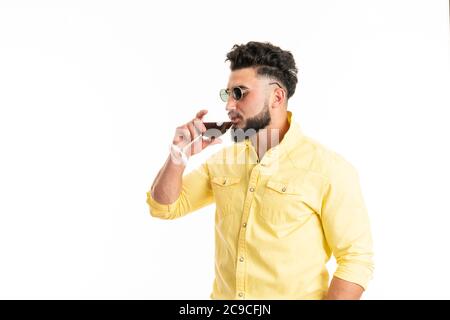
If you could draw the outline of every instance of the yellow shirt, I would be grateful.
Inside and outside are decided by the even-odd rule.
[[[215,277],[211,299],[322,299],[327,294],[329,278],[326,263],[333,253],[338,266],[333,276],[358,284],[365,289],[373,271],[371,235],[368,216],[361,192],[357,173],[353,167],[340,156],[302,134],[298,124],[293,121],[289,112],[290,128],[278,145],[268,150],[260,161],[251,143],[247,140],[223,149],[211,157],[201,166],[183,177],[182,191],[178,199],[170,205],[163,205],[156,202],[148,191],[147,200],[152,216],[164,219],[178,218],[212,203],[216,203],[215,218]]]

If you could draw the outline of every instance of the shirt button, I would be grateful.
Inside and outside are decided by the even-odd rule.
[[[246,228],[247,224],[245,223],[243,223],[243,227]]]
[[[239,292],[238,296],[242,298],[244,295],[244,293],[243,292]]]
[[[240,257],[239,261],[242,262],[244,262],[244,257]]]
[[[255,190],[252,186],[249,190],[250,192],[254,192]]]

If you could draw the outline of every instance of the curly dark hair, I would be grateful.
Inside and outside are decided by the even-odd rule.
[[[246,44],[239,45],[235,44],[230,52],[226,54],[227,59],[224,61],[230,61],[230,67],[231,71],[249,67],[255,67],[258,75],[265,76],[278,80],[286,88],[288,99],[295,93],[296,86],[298,81],[297,76],[298,69],[296,67],[294,58],[291,52],[283,50],[282,49],[267,42],[264,43],[251,41]]]

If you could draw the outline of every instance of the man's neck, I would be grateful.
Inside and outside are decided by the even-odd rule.
[[[262,159],[266,152],[280,143],[284,137],[290,126],[286,113],[286,117],[282,118],[277,122],[272,121],[270,125],[267,127],[258,131],[258,133],[249,138],[256,151],[259,159]]]

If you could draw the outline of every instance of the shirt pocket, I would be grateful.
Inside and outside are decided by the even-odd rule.
[[[286,226],[290,225],[294,227],[299,227],[306,223],[316,211],[314,207],[312,198],[307,190],[292,182],[288,183],[269,179],[264,190],[264,194],[262,199],[261,214],[265,221],[272,226]]]
[[[236,199],[237,192],[239,191],[239,188],[241,177],[225,176],[213,176],[211,179],[211,183],[214,196],[216,203],[216,207],[218,210],[220,216],[225,216],[232,212],[232,207]]]

